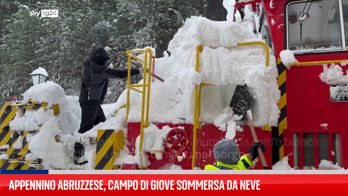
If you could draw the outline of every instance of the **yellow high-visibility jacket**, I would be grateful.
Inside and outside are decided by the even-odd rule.
[[[205,166],[205,170],[246,170],[250,168],[253,164],[252,160],[250,160],[246,153],[245,155],[242,156],[236,165],[225,164],[220,162],[217,162],[216,165],[212,165],[210,164]]]

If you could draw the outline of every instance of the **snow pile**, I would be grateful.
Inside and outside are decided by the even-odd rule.
[[[281,160],[277,162],[277,163],[272,166],[272,170],[293,170],[293,169],[288,163],[289,159],[288,161],[288,156],[285,157]]]
[[[323,170],[343,170],[345,169],[339,166],[340,165],[335,164],[330,161],[326,160],[321,160],[320,165],[319,163],[318,169]]]
[[[295,57],[293,52],[289,50],[284,50],[280,52],[280,57],[283,64],[289,69],[290,69],[290,67],[294,64],[298,62],[296,58]]]
[[[72,134],[78,131],[80,125],[81,111],[77,97],[66,96],[62,87],[53,82],[49,81],[49,82],[42,83],[34,86],[29,89],[23,94],[24,98],[22,102],[24,105],[30,101],[39,103],[44,102],[48,104],[47,108],[39,108],[38,110],[26,111],[24,113],[19,109],[15,118],[10,123],[11,130],[22,131],[38,130],[39,132],[35,135],[28,134],[27,139],[31,153],[27,156],[33,159],[39,158],[43,160],[44,167],[48,169],[68,169],[71,167],[74,141],[69,141],[64,144],[58,143],[54,140],[55,135]],[[58,104],[60,113],[58,116],[54,116],[52,108],[53,104]],[[22,148],[21,138],[14,144],[17,149]]]
[[[323,71],[319,76],[321,80],[325,83],[329,85],[336,86],[344,86],[348,85],[348,78],[347,74],[345,74],[340,66],[336,64],[332,64],[331,66],[325,65],[323,65]]]
[[[51,81],[49,81],[32,87],[26,91],[23,95],[23,99],[22,103],[25,104],[30,101],[39,102],[44,102],[48,103],[47,108],[40,108],[37,110],[27,111],[23,114],[18,110],[16,117],[10,122],[10,126],[12,130],[22,131],[25,130],[38,130],[43,124],[47,122],[54,117],[53,110],[49,109],[54,104],[59,104],[60,114],[57,118],[59,127],[63,133],[72,133],[78,130],[79,128],[81,116],[81,110],[79,106],[78,97],[66,96],[64,91],[62,87]]]
[[[226,106],[228,106],[234,92],[236,85],[240,85],[247,84],[251,92],[256,99],[255,105],[253,109],[253,113],[256,126],[273,125],[277,124],[279,111],[277,105],[280,95],[277,84],[277,72],[275,59],[272,55],[270,68],[265,66],[265,54],[262,48],[256,47],[235,47],[238,42],[256,41],[257,37],[246,28],[239,24],[228,22],[216,22],[200,17],[192,17],[187,20],[183,27],[179,30],[170,43],[168,49],[172,56],[156,59],[156,74],[163,78],[165,82],[161,82],[155,81],[152,85],[151,92],[150,115],[150,122],[193,123],[193,105],[194,85],[201,82],[212,84],[214,86],[202,87],[201,121],[211,123],[225,110]],[[135,92],[131,92],[131,108],[129,118],[130,121],[139,122],[141,103],[140,95]],[[199,74],[194,70],[195,64],[196,46],[202,44],[204,47],[200,60],[200,67],[201,73]],[[121,105],[126,103],[126,91],[120,97],[118,101]]]
[[[10,122],[10,126],[12,130],[22,131],[23,130],[39,130],[40,126],[41,126],[54,116],[52,110],[44,109],[45,108],[41,108],[36,111],[26,111],[22,117],[19,111],[17,114],[15,118]]]

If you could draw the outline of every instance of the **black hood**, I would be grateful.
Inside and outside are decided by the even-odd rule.
[[[95,49],[91,52],[90,59],[94,61],[98,64],[100,65],[104,65],[106,61],[107,61],[111,58],[109,56],[103,47],[99,47]]]

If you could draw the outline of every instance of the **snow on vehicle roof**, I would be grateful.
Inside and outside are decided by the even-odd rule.
[[[155,122],[192,123],[193,119],[193,105],[194,85],[202,82],[212,84],[212,86],[204,87],[202,93],[202,99],[201,120],[205,122],[212,122],[228,107],[236,85],[242,85],[247,84],[250,90],[255,97],[256,101],[253,113],[256,126],[273,125],[277,123],[279,112],[277,105],[280,95],[277,83],[277,72],[275,59],[272,55],[269,68],[265,66],[265,53],[261,47],[236,47],[239,42],[245,42],[259,40],[249,29],[237,23],[212,21],[202,17],[192,17],[187,19],[183,27],[179,30],[170,43],[168,49],[171,53],[171,56],[156,59],[155,70],[155,74],[166,80],[163,83],[158,81],[153,82],[151,88],[150,121]],[[129,121],[140,122],[141,95],[136,92],[131,92],[131,108],[129,117]],[[195,57],[196,53],[195,49],[197,45],[203,45],[204,48],[200,58],[201,62],[201,73],[195,72]],[[126,93],[124,92],[120,97],[117,105],[122,105],[126,103]]]

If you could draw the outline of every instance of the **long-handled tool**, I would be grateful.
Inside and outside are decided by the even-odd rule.
[[[241,115],[246,118],[248,126],[249,124],[250,129],[253,139],[254,143],[258,143],[259,141],[253,124],[251,108],[252,108],[254,101],[254,99],[252,95],[248,90],[247,86],[238,85],[236,88],[231,101],[230,106],[233,110],[234,114]],[[261,161],[262,165],[265,169],[269,169],[268,165],[261,147],[259,147],[258,150],[258,154]]]

